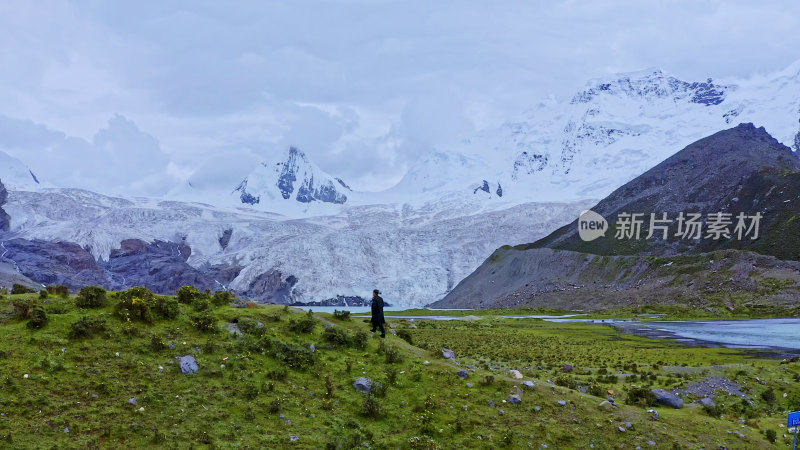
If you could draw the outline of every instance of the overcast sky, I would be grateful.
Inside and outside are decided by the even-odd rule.
[[[397,181],[417,156],[437,145],[512,118],[547,94],[565,100],[591,77],[655,66],[686,80],[747,76],[781,70],[800,57],[800,1],[643,1],[443,1],[338,0],[318,1],[56,1],[2,0],[0,12],[0,149],[22,160],[49,181],[109,192],[157,195],[189,177],[228,190],[258,162],[290,144],[301,147],[322,168],[360,190],[380,190]]]

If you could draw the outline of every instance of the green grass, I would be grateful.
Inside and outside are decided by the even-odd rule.
[[[497,313],[526,314],[530,311],[498,310],[481,320],[449,322],[400,321],[388,317],[390,323],[409,332],[416,347],[392,335],[385,340],[369,335],[364,349],[355,344],[357,332],[369,330],[360,318],[340,321],[327,314],[313,313],[315,325],[309,334],[299,324],[310,317],[303,311],[279,306],[256,306],[249,308],[203,306],[216,321],[213,331],[202,332],[192,324],[196,306],[181,303],[174,319],[155,318],[152,323],[122,320],[115,312],[117,300],[111,295],[106,306],[94,309],[77,308],[74,298],[50,297],[42,304],[50,321],[38,331],[13,314],[12,300],[37,298],[36,294],[0,299],[0,446],[14,448],[349,448],[466,448],[573,448],[646,447],[647,440],[655,440],[660,448],[713,448],[726,441],[729,448],[770,448],[761,431],[778,427],[783,410],[797,397],[797,365],[779,365],[777,361],[754,359],[746,353],[731,350],[688,348],[669,342],[624,336],[609,328],[556,324],[539,321],[497,319]],[[696,407],[673,411],[660,407],[661,421],[650,421],[644,408],[624,405],[612,413],[598,410],[601,399],[579,390],[594,383],[601,370],[630,373],[635,363],[637,373],[648,372],[647,382],[621,380],[601,385],[618,391],[620,400],[632,385],[674,386],[691,379],[674,373],[691,368],[694,376],[721,370],[749,386],[756,400],[767,387],[789,395],[768,408],[757,402],[758,415],[742,428],[733,405],[722,408],[722,418],[712,417]],[[382,412],[373,418],[363,415],[365,395],[354,390],[351,383],[363,375],[385,384],[385,396],[374,398]],[[519,368],[537,387],[524,393],[520,405],[502,403],[519,383],[507,377],[508,367]],[[70,338],[71,326],[83,317],[106,320],[107,329],[91,337]],[[467,381],[457,378],[457,368],[441,357],[441,346],[453,347],[460,363],[478,366]],[[175,357],[189,354],[195,356],[200,368],[196,374],[182,375]],[[562,363],[575,364],[575,370],[552,385]],[[316,347],[310,367],[297,362],[312,343]],[[333,324],[344,332],[326,334],[340,344],[334,346],[323,337],[324,326]],[[246,334],[236,337],[225,328],[235,319]],[[636,426],[623,434],[616,428],[628,421]],[[725,431],[734,429],[746,435],[741,441]],[[494,382],[478,383],[489,375]],[[138,405],[127,403],[135,396]]]

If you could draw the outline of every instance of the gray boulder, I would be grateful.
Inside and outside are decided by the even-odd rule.
[[[532,381],[523,381],[522,384],[524,386],[528,389],[532,389],[536,386],[535,385]]]
[[[449,359],[453,361],[453,363],[457,364],[456,358],[454,353],[455,352],[451,350],[446,348],[443,348],[442,353],[443,357]]]
[[[372,380],[368,378],[363,377],[359,377],[353,384],[354,388],[359,391],[363,393],[370,393],[372,386]]]
[[[509,403],[514,404],[518,404],[522,402],[520,395],[516,394],[510,394],[508,398]]]
[[[683,400],[675,394],[674,394],[663,389],[652,389],[652,391],[656,396],[656,403],[660,405],[671,407],[677,409],[682,408],[684,404]]]
[[[195,373],[200,369],[194,357],[190,355],[184,355],[186,356],[177,357],[178,361],[179,360],[181,372],[184,374],[193,374]]]
[[[711,398],[707,397],[700,399],[697,403],[704,407],[712,407],[716,406],[715,402]]]
[[[459,377],[465,379],[469,377],[469,375],[468,371],[464,370],[462,370],[457,373],[457,374]]]

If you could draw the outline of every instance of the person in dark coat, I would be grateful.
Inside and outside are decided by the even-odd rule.
[[[381,332],[381,337],[385,339],[386,335],[384,324],[385,324],[384,311],[384,302],[380,294],[379,290],[375,289],[373,292],[373,296],[371,306],[371,314],[372,332],[374,333],[378,327]]]

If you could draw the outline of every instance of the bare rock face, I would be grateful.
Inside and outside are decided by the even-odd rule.
[[[151,243],[136,239],[121,241],[121,248],[112,251],[108,261],[102,264],[103,268],[109,273],[111,287],[122,289],[138,286],[143,286],[157,293],[173,293],[182,286],[191,285],[201,290],[218,288],[214,279],[191,266],[186,262],[191,253],[190,247],[183,243],[168,242],[157,240]]]
[[[241,293],[241,297],[253,299],[264,302],[279,304],[289,304],[293,303],[293,289],[299,280],[296,276],[290,275],[284,279],[282,272],[275,270],[270,270],[255,278],[251,283],[246,291]]]
[[[17,238],[2,242],[5,249],[4,259],[14,262],[21,273],[27,277],[41,284],[50,285],[62,284],[74,289],[87,285],[108,286],[108,279],[106,273],[97,263],[92,255],[77,244],[65,242],[52,242],[40,240],[30,240]]]
[[[8,194],[7,190],[4,185],[0,181],[0,232],[6,232],[10,230],[10,222],[11,218],[8,214],[2,207],[7,201]]]

